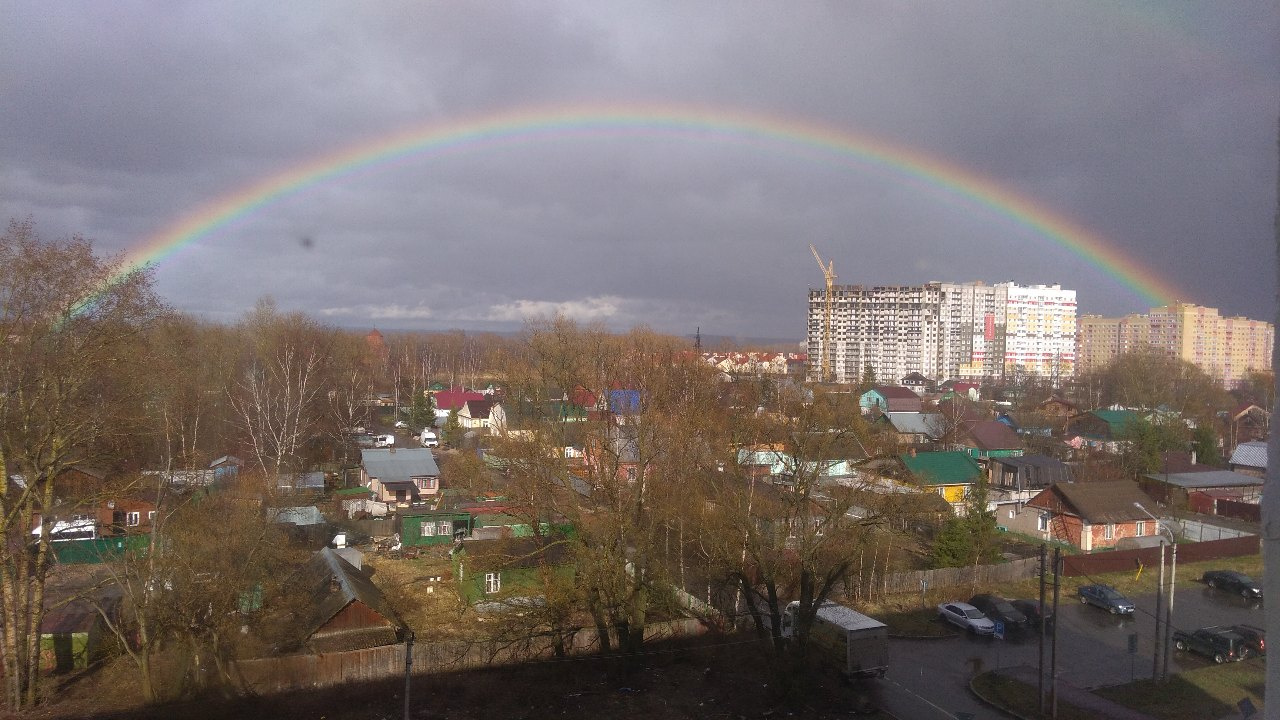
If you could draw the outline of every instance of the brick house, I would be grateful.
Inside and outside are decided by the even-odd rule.
[[[1159,534],[1158,523],[1135,505],[1149,506],[1155,503],[1133,481],[1115,481],[1072,483],[1054,483],[1033,497],[1027,504],[1027,509],[1038,512],[1037,530],[1043,539],[1069,543],[1085,552],[1115,548],[1121,538],[1153,536]]]

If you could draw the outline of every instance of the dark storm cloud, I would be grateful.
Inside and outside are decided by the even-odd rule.
[[[403,130],[538,107],[623,104],[692,105],[790,118],[914,149],[986,177],[1095,233],[1197,302],[1257,318],[1271,318],[1275,291],[1270,231],[1275,199],[1275,86],[1280,13],[1271,2],[1180,4],[1174,8],[1087,2],[1049,7],[1017,2],[965,7],[899,3],[566,3],[310,3],[304,8],[246,3],[9,3],[0,58],[0,214],[34,218],[45,235],[83,233],[109,252],[125,251],[228,193],[311,160]],[[511,329],[529,316],[554,312],[624,328],[641,322],[665,331],[801,338],[807,289],[822,282],[807,243],[835,261],[841,282],[877,284],[980,280],[1062,284],[1078,291],[1082,311],[1115,314],[1147,310],[1145,302],[1097,265],[953,189],[930,186],[899,172],[778,142],[754,146],[652,133],[606,136],[565,133],[417,156],[300,191],[200,239],[159,266],[159,287],[176,307],[233,320],[263,294],[336,323],[388,327]]]

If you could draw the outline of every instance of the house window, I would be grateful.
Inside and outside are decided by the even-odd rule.
[[[1114,539],[1115,533],[1115,527],[1114,523],[1109,523],[1104,526],[1104,539],[1109,540]]]
[[[1137,521],[1135,527],[1135,535],[1140,537],[1146,535],[1146,525],[1145,521]]]
[[[1037,530],[1041,532],[1046,532],[1049,530],[1050,520],[1050,514],[1041,512],[1037,519]]]
[[[154,521],[155,513],[156,511],[153,510],[148,512],[148,519],[149,523]]]
[[[630,482],[634,482],[637,476],[637,472],[635,467],[627,467],[625,470],[626,479]]]
[[[140,523],[140,512],[135,511],[133,512],[128,512],[126,518],[127,518],[126,523],[129,526],[138,526]]]
[[[415,478],[416,486],[421,490],[432,490],[436,489],[438,480],[435,478],[421,478]]]
[[[501,577],[500,573],[494,572],[490,572],[485,574],[485,594],[492,594],[498,592],[501,587]]]
[[[452,527],[453,523],[448,521],[441,521],[436,524],[436,535],[441,536],[451,536],[453,533]]]
[[[428,537],[436,534],[436,522],[422,522],[419,533],[420,537]]]

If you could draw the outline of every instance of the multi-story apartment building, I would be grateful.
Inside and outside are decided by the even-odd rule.
[[[831,315],[831,348],[822,347],[826,289],[809,290],[808,337],[809,379],[819,379],[824,352],[836,383],[857,382],[869,367],[879,382],[894,383],[914,371],[932,379],[999,377],[1014,369],[1031,374],[1070,376],[1075,368],[1075,292],[1055,286],[1021,286],[1011,283],[931,283],[915,286],[834,286]]]
[[[1103,367],[1119,354],[1147,347],[1194,364],[1229,389],[1237,385],[1246,373],[1252,370],[1268,370],[1271,365],[1274,326],[1270,323],[1239,317],[1222,317],[1217,309],[1186,303],[1177,303],[1152,309],[1148,314],[1134,314],[1114,319],[1089,314],[1080,319],[1077,346],[1077,355],[1081,370]]]

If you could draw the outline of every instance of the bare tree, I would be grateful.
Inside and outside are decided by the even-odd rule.
[[[0,484],[0,586],[1,634],[6,701],[13,710],[35,703],[39,678],[39,627],[43,613],[45,580],[49,562],[56,480],[66,470],[96,462],[111,462],[115,448],[131,434],[141,414],[134,392],[143,376],[143,357],[134,355],[133,343],[162,310],[147,269],[128,270],[118,261],[97,258],[89,241],[79,238],[57,243],[42,241],[30,220],[11,223],[0,239],[0,337],[7,339],[0,351],[0,466],[21,479]],[[44,520],[34,549],[28,545],[29,531],[39,517]]]
[[[286,469],[296,470],[303,444],[318,432],[319,421],[323,414],[317,402],[323,387],[322,378],[334,332],[322,328],[301,314],[280,315],[271,300],[263,300],[249,315],[242,327],[250,348],[248,355],[233,386],[228,389],[228,397],[243,435],[264,475],[275,479]]]

